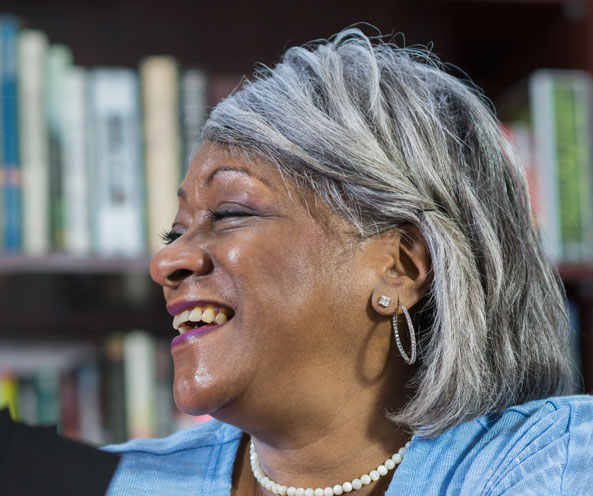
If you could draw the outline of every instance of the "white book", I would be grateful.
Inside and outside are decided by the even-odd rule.
[[[113,68],[101,68],[93,70],[90,76],[90,101],[94,139],[91,170],[92,234],[94,250],[101,256],[137,256],[145,252],[143,212],[143,180],[140,150],[140,131],[137,75],[133,70]]]
[[[207,81],[206,74],[202,71],[196,68],[183,70],[181,77],[181,114],[183,145],[183,172],[186,172],[189,164],[202,141],[202,128],[207,118]]]
[[[151,335],[144,331],[137,330],[126,333],[124,339],[124,379],[126,395],[126,425],[129,438],[150,437],[155,436],[155,420],[154,416],[156,393],[156,367],[155,362],[156,358],[155,341]]]
[[[52,250],[62,251],[64,246],[64,209],[63,174],[64,144],[64,114],[63,109],[64,103],[68,98],[65,81],[67,72],[72,65],[72,51],[66,46],[57,44],[49,47],[47,54],[45,66],[45,102],[49,150],[49,196],[50,236]]]
[[[552,261],[559,261],[562,256],[562,251],[559,218],[559,205],[557,183],[557,167],[553,89],[554,83],[551,72],[543,70],[533,73],[528,82],[529,100],[535,147],[535,171],[537,178],[537,185],[540,213],[539,221],[542,229],[542,240],[545,252]]]
[[[147,192],[147,212],[148,244],[150,251],[154,253],[162,247],[160,233],[170,228],[177,211],[177,199],[176,192],[181,180],[181,144],[179,118],[179,79],[177,63],[174,58],[166,56],[155,56],[144,59],[140,68],[144,117],[144,136]]]
[[[63,177],[64,252],[75,255],[87,255],[90,251],[90,214],[89,185],[88,181],[89,173],[88,131],[87,104],[87,75],[86,70],[80,67],[72,67],[65,76],[65,90],[69,97],[63,101],[64,124]]]
[[[19,141],[22,172],[23,232],[23,251],[33,256],[48,252],[51,246],[49,209],[50,205],[49,190],[49,162],[48,133],[44,105],[44,67],[49,42],[43,32],[28,29],[19,32],[18,45],[19,73],[18,77],[19,89]]]

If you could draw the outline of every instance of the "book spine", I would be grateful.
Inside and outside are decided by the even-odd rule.
[[[586,87],[587,79],[582,73],[575,71],[559,71],[554,73],[554,106],[555,116],[558,196],[561,240],[562,244],[562,259],[570,261],[580,261],[587,260],[591,252],[590,243],[592,227],[591,222],[591,210],[593,206],[590,188],[590,171],[591,165],[589,145],[591,129],[589,125],[589,108]]]
[[[50,235],[48,210],[49,204],[49,160],[47,128],[44,110],[44,66],[48,43],[43,32],[32,30],[23,30],[19,36],[18,48],[19,68],[19,101],[20,151],[22,174],[23,252],[32,255],[44,254],[50,250]]]
[[[35,373],[35,384],[37,400],[37,419],[39,424],[44,425],[59,425],[59,370],[52,368]]]
[[[203,126],[207,117],[207,81],[205,73],[198,69],[187,69],[182,71],[181,80],[181,122],[183,145],[183,168],[182,173],[186,173],[190,162],[202,141],[201,135]]]
[[[90,253],[90,212],[88,179],[89,169],[88,159],[86,102],[87,80],[86,70],[79,67],[72,67],[65,75],[65,89],[69,97],[64,103],[64,156],[63,165],[64,171],[62,188],[64,195],[64,252],[75,255],[84,255]]]
[[[92,182],[95,191],[93,201],[93,222],[95,249],[101,256],[121,255],[126,256],[137,256],[145,252],[143,209],[143,191],[142,168],[140,152],[140,138],[137,76],[131,69],[94,69],[91,78],[91,96],[93,131],[95,137]]]
[[[18,407],[18,378],[14,374],[6,370],[1,372],[0,379],[0,409],[5,408],[9,409],[12,419],[16,420],[20,419]]]
[[[553,78],[549,71],[542,70],[533,73],[528,82],[530,117],[531,125],[534,134],[535,154],[535,172],[537,176],[538,197],[542,199],[539,205],[541,214],[539,220],[542,231],[542,242],[547,256],[553,261],[558,261],[562,257],[557,180],[557,163],[556,150],[553,87]]]
[[[107,338],[103,344],[103,348],[101,364],[101,393],[103,408],[103,424],[105,428],[104,441],[110,443],[117,443],[125,441],[128,438],[126,428],[126,407],[125,400],[126,396],[124,376],[124,338],[122,333],[114,333]]]
[[[50,225],[52,249],[56,251],[63,251],[64,245],[64,194],[63,189],[64,131],[64,119],[63,106],[69,97],[66,92],[65,77],[72,64],[72,53],[65,45],[51,45],[48,51],[46,66],[46,85],[47,89],[46,108],[46,116],[48,128],[50,176],[49,186],[50,190]]]
[[[579,78],[575,83],[575,114],[577,135],[576,136],[576,154],[578,179],[577,185],[580,204],[582,237],[580,245],[580,259],[584,261],[591,261],[593,257],[593,147],[591,143],[591,136],[593,136],[593,81],[590,74],[583,72],[579,72]]]
[[[147,194],[148,244],[150,251],[154,253],[163,246],[159,234],[170,226],[176,214],[177,208],[176,192],[180,182],[181,170],[181,160],[179,118],[179,80],[177,64],[173,57],[157,56],[144,60],[140,67],[144,116],[144,136]]]
[[[21,250],[21,227],[22,223],[21,200],[21,175],[19,155],[18,116],[18,96],[17,69],[18,61],[17,40],[19,28],[18,22],[14,17],[5,16],[0,19],[0,90],[2,130],[0,137],[2,142],[1,151],[3,175],[3,251],[8,252],[17,252]]]
[[[126,422],[129,438],[150,437],[155,436],[155,417],[154,419],[156,388],[156,376],[155,363],[156,355],[154,338],[144,331],[131,331],[125,334],[124,343],[124,370],[126,397]]]
[[[78,379],[77,382],[78,390],[77,394],[78,404],[77,408],[79,413],[79,437],[87,441],[96,445],[101,445],[106,441],[104,437],[102,416],[100,380],[100,371],[97,361],[94,357],[82,363],[77,372]]]

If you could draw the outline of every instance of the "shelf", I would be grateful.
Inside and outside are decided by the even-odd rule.
[[[9,255],[1,254],[0,259],[0,276],[4,274],[88,274],[137,274],[144,273],[148,274],[151,257],[130,258],[122,257],[79,257],[62,254],[53,254],[40,256],[16,255]]]

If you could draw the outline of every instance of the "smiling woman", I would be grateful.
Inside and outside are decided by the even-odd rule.
[[[172,340],[175,403],[188,414],[211,414],[216,420],[161,440],[138,440],[106,449],[124,454],[108,494],[211,495],[338,495],[354,491],[362,495],[456,495],[589,494],[593,483],[593,402],[588,396],[562,396],[572,392],[567,355],[567,323],[560,286],[543,254],[534,229],[521,166],[477,90],[447,74],[431,55],[421,50],[401,49],[351,28],[326,41],[290,49],[275,68],[266,69],[215,108],[204,130],[205,143],[196,153],[179,191],[179,211],[151,268],[151,275],[161,286],[178,336]]]

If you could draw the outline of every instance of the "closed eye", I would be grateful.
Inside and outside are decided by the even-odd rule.
[[[207,215],[210,219],[214,222],[228,218],[253,216],[253,214],[249,212],[241,210],[218,210],[214,211],[212,210],[208,210]]]
[[[180,237],[180,236],[184,233],[180,231],[171,230],[167,231],[164,231],[158,235],[166,246],[170,244]]]

